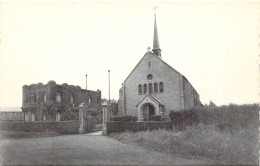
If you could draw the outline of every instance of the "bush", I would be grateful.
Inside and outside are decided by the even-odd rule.
[[[161,122],[149,121],[139,122],[117,121],[109,121],[111,122],[107,122],[107,133],[120,132],[132,131],[133,132],[143,131],[150,130],[167,129],[172,129],[172,127],[171,123],[167,122]]]
[[[79,119],[78,114],[70,111],[66,111],[62,114],[61,115],[61,121],[64,121],[77,120]]]
[[[161,121],[161,116],[157,115],[152,115],[151,117],[151,121]]]
[[[135,116],[116,116],[118,117],[113,117],[112,120],[115,121],[137,121],[137,117]]]

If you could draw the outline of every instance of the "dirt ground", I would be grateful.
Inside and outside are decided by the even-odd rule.
[[[0,139],[0,156],[3,160],[3,163],[7,165],[176,165],[215,164],[208,160],[169,154],[163,154],[156,152],[152,152],[135,146],[124,144],[111,138],[104,136],[99,136],[99,134],[84,134],[82,135],[70,135],[50,137],[36,138],[3,139]]]

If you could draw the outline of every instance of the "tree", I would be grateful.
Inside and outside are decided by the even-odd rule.
[[[209,104],[210,107],[215,107],[217,105],[212,101],[210,99]]]
[[[49,103],[44,103],[44,105],[42,107],[43,113],[46,117],[47,120],[54,120],[56,116],[56,113],[60,113],[60,114],[66,111],[67,109],[67,107],[65,103],[51,102],[47,102]]]
[[[118,104],[116,103],[111,103],[110,107],[110,111],[114,114],[112,115],[117,115],[118,113]]]

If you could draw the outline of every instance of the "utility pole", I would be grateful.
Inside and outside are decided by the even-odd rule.
[[[86,90],[88,90],[88,75],[86,73]]]
[[[109,98],[108,103],[110,103],[110,70],[108,70],[108,75],[109,87]]]

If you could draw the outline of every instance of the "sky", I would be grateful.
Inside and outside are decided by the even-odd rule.
[[[260,16],[260,1],[208,1],[123,1],[64,1],[60,0],[50,1],[10,1],[2,0],[0,6],[0,106],[7,106],[22,107],[22,86],[40,82],[46,84],[49,80],[53,80],[58,84],[67,83],[71,85],[78,85],[82,88],[86,87],[86,73],[88,77],[88,89],[93,90],[101,89],[103,98],[108,98],[108,70],[110,70],[111,92],[111,98],[118,99],[121,85],[128,75],[146,52],[148,46],[152,47],[153,37],[154,14],[153,7],[157,5],[157,23],[159,39],[163,60],[186,77],[194,87],[200,95],[201,102],[205,104],[212,100],[216,105],[233,104],[246,104],[258,102],[259,90],[259,74]]]

